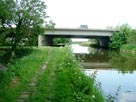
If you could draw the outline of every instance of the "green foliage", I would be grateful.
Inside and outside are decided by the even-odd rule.
[[[40,49],[31,49],[25,48],[27,49],[18,49],[17,53],[18,57],[16,59],[12,60],[12,62],[8,64],[8,65],[6,70],[0,70],[0,102],[15,102],[21,93],[25,90],[27,86],[35,75],[37,74],[37,70],[39,69],[45,60],[48,53],[48,49],[44,50]]]
[[[86,76],[85,73],[79,68],[81,67],[77,61],[72,54],[69,48],[42,48],[38,49],[19,49],[17,55],[21,55],[15,59],[8,65],[8,69],[4,71],[0,71],[0,101],[3,102],[13,102],[17,101],[22,92],[28,92],[29,96],[24,99],[25,102],[104,102],[104,98],[102,96],[100,85],[95,83],[95,74],[92,76]],[[29,85],[32,79],[36,79],[35,84],[35,86],[31,86]],[[41,68],[40,68],[44,61],[45,65],[45,71]],[[22,53],[22,52],[26,52],[27,53]]]
[[[1,0],[0,3],[1,7],[0,5],[1,12],[0,10],[0,28],[1,26],[0,34],[4,34],[7,35],[2,37],[3,39],[7,39],[8,38],[11,43],[10,44],[12,45],[12,49],[15,50],[17,45],[36,45],[38,36],[40,34],[44,34],[45,28],[52,28],[54,25],[53,21],[52,23],[51,21],[48,25],[47,22],[44,20],[48,17],[45,11],[46,7],[45,2],[41,0]],[[7,31],[8,28],[8,33]]]
[[[121,47],[122,52],[123,50],[126,51],[124,50],[128,51],[126,50],[135,51],[136,51],[136,45],[130,44],[132,45],[128,44],[126,44]]]
[[[120,48],[122,45],[127,43],[127,40],[128,36],[131,32],[131,28],[127,25],[125,24],[126,25],[119,26],[115,29],[119,31],[118,32],[114,32],[114,33],[110,38],[109,48],[112,49],[116,49],[114,50],[120,49]]]
[[[7,22],[7,19],[11,19],[10,16],[12,11],[13,11],[11,6],[14,6],[13,0],[1,0],[0,3],[0,45],[6,44],[5,43],[6,39],[6,35],[10,32],[7,30],[5,30],[5,27],[8,27],[4,24]],[[11,8],[11,13],[10,11]]]
[[[117,68],[118,71],[123,74],[126,73],[132,73],[136,70],[136,66],[135,61],[136,63],[136,57],[134,57],[134,54],[129,54],[131,53],[127,54],[128,53],[122,53],[120,54],[116,52],[110,52],[109,55],[110,60],[109,61],[111,65],[115,68]]]
[[[136,29],[131,29],[131,31],[128,36],[127,39],[127,44],[122,45],[120,49],[121,49],[121,51],[125,52],[129,52],[136,53]]]
[[[53,48],[52,52],[51,50],[50,58],[48,61],[47,67],[45,72],[43,73],[42,77],[40,77],[37,83],[37,90],[32,92],[34,93],[25,101],[40,102],[81,102],[104,102],[104,100],[102,96],[101,90],[99,86],[94,86],[96,85],[95,81],[95,77],[91,76],[93,77],[86,76],[84,72],[80,69],[80,66],[78,62],[77,62],[69,49],[70,48]]]
[[[81,67],[77,61],[71,53],[68,48],[65,49],[68,50],[63,52],[65,52],[63,61],[58,67],[56,71],[56,79],[55,83],[58,83],[54,85],[56,86],[55,90],[56,92],[55,96],[56,98],[56,102],[88,102],[97,102],[101,101],[102,102],[104,101],[102,97],[101,90],[100,92],[100,87],[95,86],[95,78],[94,76],[90,77],[86,76],[85,73],[79,68]],[[61,91],[60,89],[61,87]],[[64,93],[65,92],[67,93]],[[70,98],[67,98],[68,97]]]
[[[54,40],[54,44],[67,44],[71,42],[71,40],[67,38],[55,38]]]
[[[1,33],[3,34],[0,34],[0,46],[4,44],[5,40],[5,34]]]
[[[132,45],[136,45],[136,29],[133,29],[129,35],[128,38],[127,42],[128,40],[128,44]]]

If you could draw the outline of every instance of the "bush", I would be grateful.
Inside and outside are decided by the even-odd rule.
[[[53,40],[54,44],[64,44],[64,45],[71,42],[71,40],[67,38],[56,38]]]
[[[128,42],[129,43],[127,44],[136,45],[136,29],[133,29],[129,35],[127,40]]]
[[[118,26],[118,27],[114,29],[120,30],[118,32],[114,32],[114,33],[110,38],[109,48],[111,49],[115,49],[116,50],[120,49],[120,48],[122,45],[127,43],[128,36],[131,32],[132,28],[131,30],[131,26],[130,28],[129,26],[125,24],[125,25]]]
[[[122,50],[127,50],[136,51],[136,45],[135,45],[126,44],[122,46],[121,49]]]

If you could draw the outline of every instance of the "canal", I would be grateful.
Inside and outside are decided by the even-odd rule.
[[[99,48],[99,49],[89,47],[81,46],[77,44],[72,44],[71,46],[74,54],[75,54],[76,57],[80,62],[84,69],[83,70],[88,76],[92,75],[92,73],[96,72],[96,82],[100,82],[101,84],[102,90],[105,96],[109,96],[110,95],[114,97],[115,97],[115,102],[136,102],[136,58],[134,55],[126,54],[122,54],[118,52],[115,52],[104,49]]]

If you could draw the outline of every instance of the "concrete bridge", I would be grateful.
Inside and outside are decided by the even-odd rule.
[[[41,46],[53,45],[53,39],[57,37],[64,38],[84,38],[97,39],[99,41],[99,45],[103,47],[108,47],[109,37],[112,36],[113,32],[115,32],[115,30],[109,30],[95,29],[79,28],[73,29],[75,28],[56,28],[53,30],[46,30],[45,35],[43,36],[40,35],[38,39],[38,45]]]

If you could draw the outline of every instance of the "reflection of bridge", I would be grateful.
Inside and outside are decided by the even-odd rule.
[[[38,45],[40,46],[53,45],[53,38],[57,37],[72,38],[88,38],[97,39],[99,40],[100,46],[106,47],[108,46],[109,38],[113,34],[114,30],[107,30],[93,29],[77,28],[78,29],[64,28],[56,28],[53,30],[46,30],[45,35],[47,36],[39,36],[38,41]]]
[[[91,62],[82,62],[81,65],[86,68],[111,68],[112,67],[110,63],[106,62],[101,63]]]

